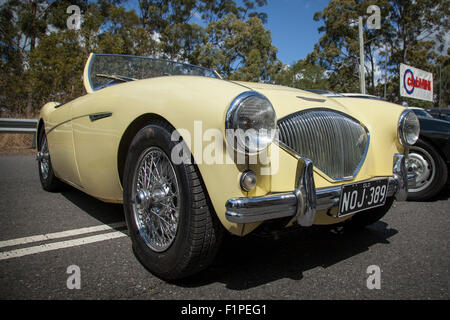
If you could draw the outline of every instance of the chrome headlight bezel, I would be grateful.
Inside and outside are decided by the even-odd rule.
[[[412,110],[406,109],[401,114],[398,123],[398,138],[401,144],[406,147],[410,147],[416,143],[419,137],[420,131],[420,124],[416,114]]]
[[[228,143],[232,146],[235,151],[251,155],[257,154],[264,150],[273,142],[276,131],[276,113],[269,99],[263,95],[255,91],[247,91],[240,94],[233,100],[228,109],[226,114],[225,123],[226,135]],[[264,113],[257,116],[262,117],[267,117],[267,127],[261,128],[241,128],[239,125],[241,119],[239,118],[241,110],[246,107],[246,103],[256,102],[255,100],[260,102],[266,110],[260,110]],[[259,143],[246,143],[246,138],[250,137],[252,141],[256,141]],[[259,133],[255,136],[251,136],[255,132]],[[237,138],[236,144],[234,138]],[[253,119],[258,121],[258,118]],[[243,131],[246,134],[242,135]]]

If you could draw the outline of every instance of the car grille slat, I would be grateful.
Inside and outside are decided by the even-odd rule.
[[[278,121],[277,127],[280,141],[300,156],[311,159],[316,167],[328,176],[334,180],[348,179],[354,177],[359,169],[361,164],[364,160],[368,148],[369,140],[369,135],[367,131],[359,122],[347,115],[331,110],[314,109],[298,112],[290,115]]]

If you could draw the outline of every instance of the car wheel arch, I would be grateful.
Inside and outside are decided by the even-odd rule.
[[[425,162],[428,167],[428,163],[433,164],[430,169],[425,172],[425,176],[419,174],[421,183],[415,187],[408,190],[408,200],[417,201],[421,201],[430,199],[437,195],[448,181],[449,177],[448,170],[448,163],[446,162],[446,158],[438,147],[429,139],[424,139],[422,135],[420,138],[411,148],[415,148],[417,150],[409,150],[409,155],[416,153],[424,156],[425,160],[419,160],[419,164]],[[416,176],[416,183],[418,183],[418,179]]]
[[[44,128],[44,121],[41,117],[38,122],[37,129],[35,137],[36,147],[38,151],[40,147],[40,144],[39,137],[42,130],[46,130]]]
[[[425,136],[421,135],[420,134],[419,139],[427,143],[434,148],[434,149],[442,158],[447,163],[450,161],[442,151],[441,148],[434,143],[433,140]]]
[[[150,123],[155,120],[164,122],[173,128],[174,127],[168,120],[161,116],[157,114],[153,113],[148,113],[141,115],[131,122],[126,129],[123,134],[119,144],[117,158],[117,165],[118,171],[121,187],[123,187],[123,179],[125,164],[129,147],[130,147],[132,141],[138,131]]]

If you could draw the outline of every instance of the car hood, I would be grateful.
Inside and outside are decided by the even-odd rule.
[[[448,136],[450,136],[450,122],[448,121],[436,119],[432,118],[418,117],[420,124],[421,129],[421,133],[436,133],[444,134]]]
[[[266,96],[271,102],[276,112],[278,120],[290,114],[307,109],[320,108],[327,108],[339,111],[349,115],[368,126],[375,121],[385,122],[387,118],[393,118],[392,122],[396,127],[400,114],[406,107],[381,100],[376,100],[350,97],[327,97],[307,91],[299,89],[282,86],[267,84],[235,81],[234,83],[256,91]]]

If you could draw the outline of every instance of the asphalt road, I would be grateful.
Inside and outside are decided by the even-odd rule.
[[[450,299],[449,251],[450,235],[450,192],[446,190],[432,201],[396,203],[386,217],[358,234],[345,234],[317,229],[302,230],[277,239],[250,236],[242,239],[228,239],[213,265],[204,272],[178,283],[168,283],[154,276],[141,266],[133,254],[130,241],[123,226],[124,219],[121,205],[105,204],[72,188],[60,193],[47,193],[41,189],[34,156],[2,155],[0,161],[0,299],[262,299]],[[370,275],[367,270],[370,265],[377,265],[381,271],[380,289],[368,289],[367,280]],[[68,289],[67,283],[74,274],[68,272],[68,266],[79,266],[80,289]],[[113,229],[106,226],[113,224]]]

